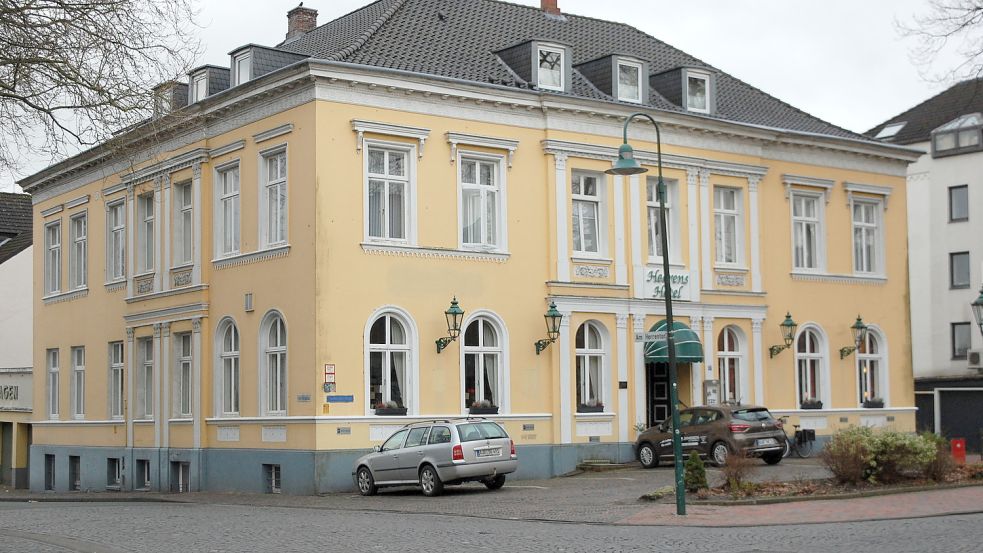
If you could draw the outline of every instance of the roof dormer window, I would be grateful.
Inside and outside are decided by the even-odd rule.
[[[250,52],[236,56],[234,59],[233,66],[235,74],[235,85],[243,84],[251,79],[251,57]]]
[[[208,81],[206,72],[192,77],[191,103],[195,103],[200,101],[207,97],[208,93]]]
[[[977,113],[971,113],[960,117],[932,131],[932,143],[933,157],[978,151],[983,150],[983,142],[981,142],[981,130],[983,130],[983,114]]]
[[[617,94],[618,100],[639,103],[642,101],[642,65],[637,63],[626,61],[619,61],[617,65],[618,83]]]
[[[563,58],[564,52],[562,49],[545,46],[539,46],[537,58],[538,60],[538,73],[537,84],[539,88],[560,91],[564,90],[564,67],[565,61]]]
[[[710,113],[710,78],[709,74],[687,71],[686,76],[686,110],[703,113]]]

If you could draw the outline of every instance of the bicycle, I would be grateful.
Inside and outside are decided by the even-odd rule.
[[[796,456],[803,459],[808,458],[813,454],[813,447],[815,440],[815,430],[811,429],[800,429],[800,425],[793,425],[794,431],[794,435],[790,437],[786,431],[786,442],[782,457],[787,457],[794,452]],[[781,417],[780,419],[783,431],[789,417]]]

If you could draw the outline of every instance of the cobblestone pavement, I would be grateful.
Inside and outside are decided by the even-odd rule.
[[[419,551],[518,552],[534,551],[591,552],[652,551],[691,552],[839,552],[890,553],[977,552],[983,539],[983,514],[872,522],[796,525],[762,528],[701,528],[609,525],[502,520],[456,516],[276,507],[163,503],[0,503],[0,553],[59,552],[119,553],[198,552],[210,553],[255,552],[398,551],[402,553]]]

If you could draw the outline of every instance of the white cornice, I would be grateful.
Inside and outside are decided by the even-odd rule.
[[[244,148],[245,144],[245,140],[243,139],[208,151],[208,155],[210,158],[214,158],[234,152]]]
[[[361,153],[364,142],[364,136],[365,132],[389,136],[397,136],[416,139],[419,143],[418,157],[422,159],[426,139],[429,137],[430,129],[371,121],[353,119],[351,122],[352,130],[357,134],[356,153]]]
[[[290,253],[290,245],[286,244],[253,252],[245,253],[227,257],[220,258],[212,260],[213,266],[216,270],[224,269],[229,267],[238,266],[286,256]]]
[[[134,184],[151,180],[158,176],[190,166],[197,162],[206,161],[208,154],[208,150],[202,148],[199,148],[171,157],[165,160],[146,167],[137,171],[132,172],[121,177],[121,185],[125,186],[130,184]]]
[[[253,141],[257,144],[270,139],[290,133],[294,127],[293,123],[289,123],[272,129],[258,133],[253,136]]]
[[[843,184],[848,196],[847,204],[848,208],[853,202],[853,194],[858,193],[882,196],[883,209],[887,209],[888,200],[893,190],[891,187],[885,186],[857,183],[843,181]]]
[[[452,163],[456,161],[458,145],[483,147],[494,149],[508,150],[508,165],[511,169],[515,151],[518,147],[519,141],[515,140],[490,137],[485,136],[451,132],[446,132],[447,141],[451,144],[451,156],[450,160]]]
[[[760,177],[767,173],[768,167],[720,161],[681,155],[663,153],[662,158],[662,166],[679,169],[703,169],[715,174],[735,176],[748,178],[753,176]],[[618,157],[618,149],[613,147],[566,141],[549,139],[542,141],[543,150],[549,153],[559,153],[581,157],[613,161]],[[655,165],[658,161],[658,153],[642,150],[635,150],[635,157],[642,165]]]
[[[489,252],[477,250],[463,250],[428,247],[408,246],[379,243],[362,243],[361,247],[366,254],[408,257],[417,257],[434,259],[441,258],[453,258],[471,261],[483,261],[499,263],[503,263],[509,259],[510,254],[503,252]]]
[[[131,326],[145,326],[149,321],[160,322],[164,322],[189,318],[192,315],[202,316],[203,314],[207,314],[208,307],[208,303],[194,303],[190,304],[177,306],[139,312],[124,315],[124,321]]]
[[[829,203],[831,192],[835,185],[835,180],[788,174],[783,174],[782,179],[785,189],[785,198],[790,199],[791,189],[794,186],[804,186],[818,188],[822,187],[826,203]]]
[[[68,209],[82,205],[83,205],[89,202],[90,196],[87,194],[65,202],[64,207]]]

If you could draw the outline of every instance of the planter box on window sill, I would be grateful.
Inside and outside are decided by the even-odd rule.
[[[499,407],[495,406],[490,407],[473,407],[469,408],[469,414],[474,415],[494,415],[499,413]]]
[[[600,413],[604,411],[604,406],[602,405],[591,406],[585,405],[578,405],[577,410],[578,413]]]
[[[807,409],[822,409],[824,404],[820,401],[815,402],[803,403],[799,407],[804,410]]]
[[[864,408],[883,408],[884,404],[883,400],[866,400],[862,403]]]
[[[404,416],[407,414],[407,410],[406,406],[401,408],[375,408],[375,415],[380,416]]]

